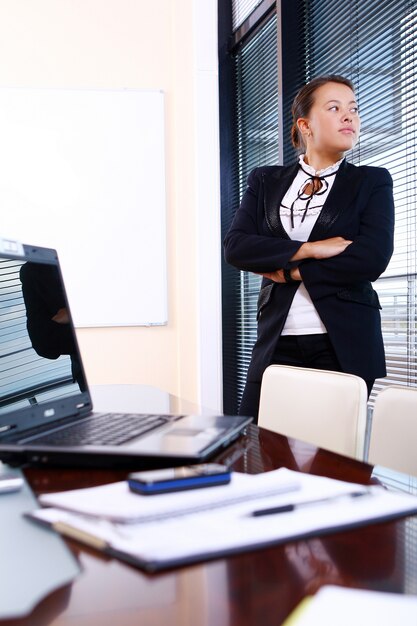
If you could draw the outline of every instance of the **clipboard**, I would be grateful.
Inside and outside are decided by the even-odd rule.
[[[122,523],[54,508],[36,511],[30,515],[35,521],[52,526],[60,533],[87,544],[104,553],[134,565],[148,572],[154,572],[170,568],[256,550],[290,541],[329,534],[394,519],[400,517],[417,514],[417,497],[408,494],[389,492],[378,486],[368,487],[282,469],[266,473],[269,480],[283,470],[288,478],[293,473],[301,483],[301,488],[295,492],[270,495],[256,501],[239,502],[208,510],[200,510],[180,515],[138,522]],[[253,514],[255,509],[282,506],[286,502],[306,503],[312,501],[307,514],[303,507],[298,506],[292,510],[269,516],[258,517]],[[364,497],[352,499],[351,495],[361,489],[365,491]],[[322,502],[316,502],[318,493],[322,495]]]

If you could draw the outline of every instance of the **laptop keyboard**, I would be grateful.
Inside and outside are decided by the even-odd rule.
[[[178,418],[180,416],[140,414],[142,415],[132,414],[98,413],[92,417],[68,426],[47,435],[36,437],[36,444],[64,446],[97,445],[120,445],[158,428]]]

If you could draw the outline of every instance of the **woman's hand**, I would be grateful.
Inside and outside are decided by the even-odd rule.
[[[69,321],[69,316],[68,311],[66,307],[59,309],[55,315],[50,319],[55,322],[61,324],[68,324],[70,320]]]
[[[283,283],[287,282],[284,277],[283,269],[278,269],[273,272],[265,273],[261,273],[260,275],[268,279],[278,283]],[[291,268],[290,272],[292,279],[298,281],[302,281],[301,276],[298,268]]]
[[[261,273],[260,275],[274,282],[279,283],[284,283],[286,282],[284,277],[283,270],[284,269],[278,269],[273,272]]]
[[[313,242],[307,242],[302,245],[297,252],[291,259],[291,261],[295,261],[305,259],[307,258],[322,259],[330,258],[343,252],[352,242],[341,237],[335,237],[324,240],[321,240]]]

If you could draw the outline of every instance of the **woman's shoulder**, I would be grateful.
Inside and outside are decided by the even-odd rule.
[[[361,174],[370,180],[379,183],[392,184],[392,177],[390,173],[387,168],[368,165],[354,165],[348,162],[347,163],[348,166],[354,168],[357,172]]]
[[[256,167],[250,172],[249,176],[253,174],[259,176],[261,176],[267,174],[273,174],[278,173],[284,169],[286,169],[286,167],[285,166],[277,165],[263,165],[265,166],[260,166]]]
[[[280,165],[270,165],[260,166],[253,169],[249,174],[248,178],[248,182],[252,181],[255,179],[263,179],[264,177],[268,177],[277,178],[291,170],[298,165],[294,163],[288,166]]]

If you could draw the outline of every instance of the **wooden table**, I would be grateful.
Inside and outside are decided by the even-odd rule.
[[[208,626],[279,625],[304,596],[329,583],[368,589],[417,594],[417,516],[392,522],[370,525],[364,528],[286,544],[152,575],[103,556],[75,542],[67,541],[79,560],[84,572],[71,586],[54,593],[43,601],[28,618],[0,623],[29,626],[149,626]],[[389,477],[394,485],[396,478],[380,472],[379,478],[373,474],[370,466],[252,426],[247,433],[215,459],[230,464],[236,470],[255,474],[284,466],[291,469],[366,484]],[[87,487],[125,479],[126,473],[121,471],[44,469],[30,468],[24,471],[36,494],[80,487]],[[415,479],[402,476],[399,487],[415,490]]]

